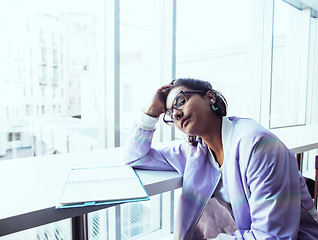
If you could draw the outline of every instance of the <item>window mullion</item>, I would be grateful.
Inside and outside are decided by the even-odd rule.
[[[273,5],[274,4],[273,0],[267,1],[269,0],[263,0],[263,21],[262,50],[261,74],[261,100],[260,119],[260,123],[265,127],[269,128],[270,124],[270,105],[271,101],[270,97],[271,89],[272,61],[272,57],[273,35],[273,14],[274,16]]]

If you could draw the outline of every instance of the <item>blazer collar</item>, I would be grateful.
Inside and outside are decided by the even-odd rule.
[[[225,155],[226,151],[227,152],[229,144],[230,139],[232,134],[233,126],[233,122],[229,120],[229,118],[225,116],[225,117],[222,118],[222,143],[224,155]]]

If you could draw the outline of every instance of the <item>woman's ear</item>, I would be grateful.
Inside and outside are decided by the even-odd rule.
[[[208,90],[206,94],[206,96],[209,101],[213,100],[214,104],[216,101],[216,97],[212,90]]]

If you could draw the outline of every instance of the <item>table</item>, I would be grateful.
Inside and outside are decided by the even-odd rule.
[[[302,172],[303,153],[311,150],[318,149],[318,125],[304,125],[302,126],[298,126],[282,128],[279,128],[271,130],[289,149],[295,153],[297,159],[298,165],[300,172]]]
[[[310,150],[317,149],[318,149],[318,125],[305,125],[301,126],[298,126],[282,128],[279,128],[271,130],[274,134],[280,138],[288,148],[296,154],[302,153]]]
[[[97,150],[92,151],[27,158],[7,160],[0,161],[0,187],[1,191],[0,204],[0,236],[1,236],[57,221],[69,218],[74,218],[73,224],[80,225],[82,220],[78,217],[94,211],[100,210],[114,205],[93,206],[80,208],[64,209],[54,209],[57,203],[69,171],[73,168],[78,168],[110,166],[115,166],[122,165],[121,160],[122,147],[113,149]],[[171,171],[158,171],[136,170],[149,195],[150,196],[182,187],[182,177],[177,172]]]
[[[82,225],[82,218],[79,217],[91,212],[110,207],[108,206],[95,206],[79,208],[56,210],[55,207],[70,169],[74,168],[87,167],[117,166],[122,164],[120,161],[123,148],[112,148],[114,149],[97,150],[84,152],[61,154],[31,158],[16,159],[0,161],[0,187],[1,191],[0,204],[0,236],[1,236],[68,218],[73,218],[75,224]],[[301,158],[303,152],[318,148],[318,125],[312,125],[275,129],[271,131],[282,140],[288,148]],[[182,178],[177,172],[171,171],[158,171],[136,170],[146,190],[150,196],[180,188],[182,185]]]

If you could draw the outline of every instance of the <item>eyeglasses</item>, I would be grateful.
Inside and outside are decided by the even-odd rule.
[[[178,110],[182,110],[186,105],[189,99],[189,96],[187,99],[186,94],[196,94],[194,93],[201,94],[205,94],[206,92],[207,91],[197,90],[192,90],[190,91],[181,91],[177,94],[172,103],[172,107],[165,112],[163,119],[163,121],[167,124],[171,126],[173,125],[175,120],[173,114],[174,116],[174,109]]]

